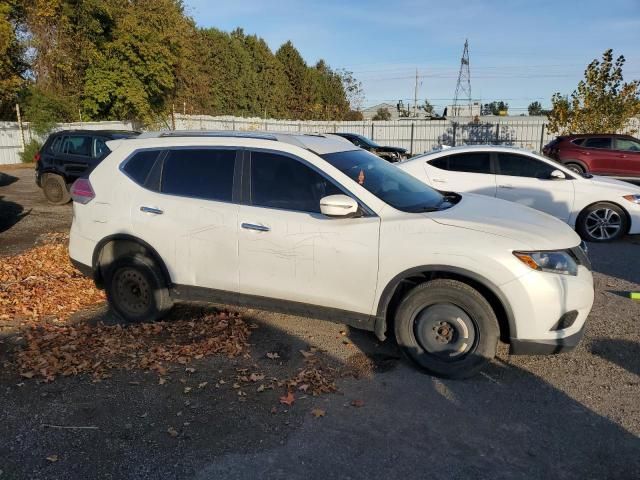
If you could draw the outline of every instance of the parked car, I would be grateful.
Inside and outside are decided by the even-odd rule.
[[[374,332],[382,341],[390,328],[407,356],[431,374],[454,378],[470,376],[495,355],[498,337],[510,343],[513,353],[555,353],[577,345],[594,299],[592,273],[579,237],[564,222],[517,204],[471,194],[442,194],[380,158],[331,135],[169,132],[106,143],[113,152],[88,175],[73,184],[74,215],[70,236],[70,255],[74,264],[104,289],[113,310],[127,321],[152,321],[165,315],[175,300],[205,300],[325,318]]]
[[[448,191],[476,193],[520,203],[554,216],[575,228],[583,239],[592,242],[601,242],[615,240],[628,233],[635,234],[640,233],[640,187],[613,179],[589,175],[580,175],[561,164],[531,152],[511,147],[483,146],[463,146],[433,152],[413,158],[397,165],[402,169],[435,188]]]
[[[573,171],[580,174],[587,173],[633,179],[640,179],[640,140],[628,135],[610,135],[591,134],[587,135],[579,135],[559,136],[543,148],[543,154],[564,164]]]
[[[351,133],[344,133],[338,132],[334,134],[346,139],[355,145],[376,155],[390,162],[397,162],[407,158],[409,156],[406,149],[398,147],[388,146],[381,146],[365,136]]]
[[[34,159],[36,172],[36,183],[43,191],[45,198],[51,203],[57,205],[64,204],[70,201],[69,186],[78,178],[91,172],[94,167],[104,159],[109,152],[106,142],[111,140],[136,136],[140,132],[128,131],[94,130],[69,130],[55,132],[50,135]]]

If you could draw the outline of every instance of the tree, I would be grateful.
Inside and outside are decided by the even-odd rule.
[[[431,104],[426,98],[424,102],[419,108],[421,108],[425,113],[425,114],[429,116],[434,114],[434,108],[432,104]]]
[[[293,46],[292,42],[288,41],[279,48],[276,53],[276,57],[282,64],[289,83],[290,93],[286,103],[287,111],[295,118],[302,119],[309,118],[309,113],[311,109],[311,80],[307,66],[297,49]]]
[[[507,115],[509,106],[507,102],[502,101],[494,101],[483,105],[481,112],[482,115]]]
[[[627,83],[623,81],[622,69],[625,62],[625,57],[621,55],[613,62],[613,51],[609,49],[603,53],[602,60],[594,59],[588,66],[584,73],[585,78],[579,82],[577,89],[568,97],[557,93],[552,96],[552,111],[548,114],[549,122],[548,129],[552,132],[561,134],[576,133],[614,133],[624,128],[630,119],[640,114],[640,80],[635,80]]]
[[[343,89],[350,106],[352,110],[360,111],[364,103],[364,92],[362,83],[353,76],[353,72],[343,69],[337,71],[342,81]]]
[[[386,121],[391,120],[391,114],[389,111],[386,107],[380,107],[382,108],[378,108],[376,113],[372,119],[372,120],[377,121]]]
[[[18,38],[20,17],[23,12],[17,1],[9,0],[0,4],[0,119],[15,119],[14,109],[19,95],[25,85],[24,76],[28,66],[24,61],[24,55],[25,45]]]
[[[539,116],[543,114],[542,105],[537,101],[533,101],[535,102],[530,103],[528,107],[528,114],[531,116]]]

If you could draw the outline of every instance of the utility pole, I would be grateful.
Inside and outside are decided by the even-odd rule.
[[[418,69],[416,69],[415,83],[414,90],[414,117],[417,117],[417,106],[418,86]]]
[[[468,103],[468,115],[473,117],[472,107],[470,73],[469,61],[468,40],[465,39],[464,49],[461,61],[458,79],[455,92],[452,113],[453,116],[459,116],[460,112],[460,107],[463,102]]]

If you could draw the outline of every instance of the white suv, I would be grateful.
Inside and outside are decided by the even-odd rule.
[[[107,142],[112,153],[86,178],[73,184],[74,214],[69,251],[74,264],[103,287],[112,309],[129,322],[162,318],[175,300],[202,300],[274,310],[332,320],[375,332],[381,340],[392,327],[397,341],[408,357],[433,375],[456,378],[472,375],[495,355],[498,338],[510,343],[512,353],[554,353],[573,348],[579,341],[594,298],[593,282],[588,259],[575,232],[560,220],[518,204],[471,194],[442,194],[394,166],[336,136],[215,132],[169,132]]]

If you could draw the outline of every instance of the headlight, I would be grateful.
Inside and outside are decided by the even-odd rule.
[[[640,204],[640,194],[633,194],[631,195],[627,195],[623,197],[624,199],[633,203]]]
[[[542,251],[540,252],[514,252],[515,256],[526,265],[535,270],[561,274],[577,276],[577,264],[571,255],[564,251]]]

